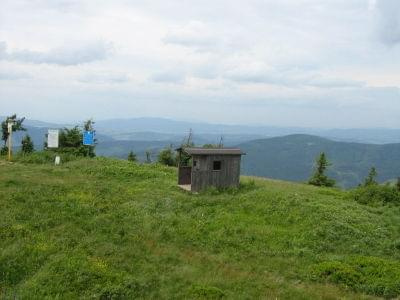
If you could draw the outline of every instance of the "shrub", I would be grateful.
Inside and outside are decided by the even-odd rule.
[[[216,287],[210,286],[202,286],[196,285],[192,287],[190,291],[190,298],[195,297],[193,298],[210,299],[220,299],[225,298],[225,293],[220,289]]]
[[[374,295],[386,297],[396,297],[400,295],[400,263],[395,261],[374,257],[369,257],[360,256],[356,257],[350,257],[346,262],[334,261],[323,262],[313,267],[312,276],[314,280],[326,280],[337,284],[341,284],[354,290]]]
[[[361,186],[355,189],[351,193],[351,197],[356,201],[361,204],[372,205],[383,205],[391,203],[398,205],[400,204],[400,192],[394,187],[387,185],[377,185],[371,184],[373,185]]]
[[[176,157],[174,151],[170,148],[166,148],[159,153],[158,158],[158,162],[165,165],[171,166],[175,166],[176,164]]]
[[[76,126],[71,129],[65,128],[60,130],[59,139],[59,147],[56,151],[60,153],[64,153],[71,154],[77,156],[91,157],[95,157],[94,146],[89,146],[83,145],[83,133],[79,127]]]
[[[25,154],[28,154],[33,152],[34,150],[34,146],[33,141],[32,141],[30,136],[28,135],[27,135],[22,139],[21,144],[21,152]]]
[[[2,147],[1,147],[0,151],[0,155],[4,156],[8,154],[8,147],[6,146]]]
[[[19,154],[15,156],[14,155],[14,160],[22,163],[33,164],[39,164],[54,163],[55,159],[57,155],[61,157],[61,163],[75,160],[79,158],[75,155],[70,153],[58,153],[51,151],[37,151],[39,152],[35,152],[27,154]]]
[[[130,151],[130,154],[129,152],[127,160],[132,162],[136,162],[137,161],[137,157],[135,153],[132,151]]]

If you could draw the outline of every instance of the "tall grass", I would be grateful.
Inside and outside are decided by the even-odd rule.
[[[15,164],[0,164],[0,296],[13,294],[22,299],[68,299],[85,298],[118,299],[148,298],[171,299],[221,298],[258,299],[262,298],[301,299],[366,298],[370,296],[399,297],[400,226],[400,210],[398,206],[371,206],[358,203],[348,193],[335,189],[310,187],[306,185],[242,177],[241,188],[222,191],[211,190],[198,194],[190,194],[176,187],[176,169],[158,165],[146,165],[105,158],[73,160],[54,167],[51,157],[43,159],[40,154],[35,158],[20,157]]]

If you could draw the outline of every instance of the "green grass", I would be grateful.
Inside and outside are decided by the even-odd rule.
[[[179,189],[176,185],[176,169],[156,165],[140,165],[123,161],[102,158],[71,161],[57,167],[50,164],[39,164],[40,159],[26,159],[22,162],[10,163],[0,160],[0,298],[41,299],[124,299],[141,298],[164,299],[218,299],[222,298],[253,299],[319,299],[393,297],[400,295],[400,210],[398,206],[365,206],[350,199],[347,192],[280,181],[243,177],[241,189],[222,191],[211,190],[194,195]]]

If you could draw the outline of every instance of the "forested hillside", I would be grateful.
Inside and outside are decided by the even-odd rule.
[[[248,154],[243,157],[243,173],[246,174],[295,181],[307,181],[311,173],[314,166],[315,159],[321,152],[325,152],[332,165],[329,169],[328,174],[337,180],[338,185],[342,187],[352,187],[357,185],[362,182],[367,175],[371,167],[376,167],[378,174],[378,180],[382,182],[400,177],[400,144],[392,144],[380,145],[338,142],[314,136],[304,135],[291,135],[289,136],[257,140],[244,143],[238,146]]]

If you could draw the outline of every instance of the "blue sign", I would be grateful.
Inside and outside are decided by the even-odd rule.
[[[94,141],[95,133],[94,131],[84,131],[83,136],[83,145],[92,146],[94,145]]]

